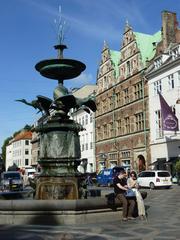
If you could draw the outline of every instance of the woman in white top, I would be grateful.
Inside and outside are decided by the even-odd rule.
[[[138,215],[142,218],[146,218],[144,203],[143,199],[140,192],[138,191],[138,187],[137,176],[135,171],[132,171],[130,174],[130,175],[127,181],[128,187],[132,189],[135,192],[137,204],[138,210]]]

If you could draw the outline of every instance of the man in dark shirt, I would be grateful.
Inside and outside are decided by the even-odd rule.
[[[134,210],[135,204],[135,200],[133,199],[128,199],[125,197],[125,193],[128,189],[126,176],[126,172],[123,170],[121,170],[116,177],[115,177],[113,182],[114,186],[114,191],[117,199],[122,203],[123,211],[123,220],[125,221],[129,219],[129,220],[134,219],[132,215]]]

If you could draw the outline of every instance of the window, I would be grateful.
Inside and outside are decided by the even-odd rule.
[[[93,134],[94,133],[90,132],[90,149],[93,149]]]
[[[109,153],[109,160],[114,160],[118,159],[118,154],[116,153]]]
[[[161,57],[156,60],[154,62],[155,69],[159,68],[162,64],[162,58]]]
[[[126,133],[130,133],[130,121],[129,117],[126,117],[125,120],[125,127]]]
[[[130,164],[130,160],[122,160],[122,166],[126,167],[127,168],[128,167],[129,169],[131,165]]]
[[[172,74],[168,76],[168,82],[169,90],[174,89],[174,75]]]
[[[25,155],[28,155],[29,154],[29,150],[27,149],[25,149]]]
[[[146,175],[146,177],[155,177],[155,172],[148,172]]]
[[[105,75],[104,80],[104,88],[107,89],[108,87],[108,79]]]
[[[82,144],[81,149],[81,151],[84,151],[84,144]]]
[[[103,138],[106,138],[107,136],[107,125],[104,125],[103,128],[104,132],[103,130]]]
[[[172,52],[172,56],[173,60],[177,58],[177,56],[178,58],[180,54],[179,53],[179,48],[175,48]]]
[[[25,165],[29,165],[29,159],[25,159]]]
[[[162,137],[163,134],[162,127],[161,113],[160,110],[156,110],[158,111],[155,111],[155,117],[156,131],[156,138],[158,138]]]
[[[131,74],[130,73],[131,68],[130,65],[130,61],[127,61],[127,75]]]
[[[94,114],[90,113],[90,124],[93,120],[93,115]]]
[[[161,94],[162,89],[161,80],[157,80],[159,81],[154,82],[154,95],[157,95],[159,91]]]
[[[102,138],[102,134],[101,127],[97,127],[97,129],[96,136],[97,140],[101,140]]]
[[[144,129],[144,114],[143,113],[139,113],[135,115],[136,129],[136,131],[140,131]]]
[[[140,82],[135,85],[134,86],[134,93],[135,99],[139,99],[143,97],[143,91],[142,86],[142,82]]]
[[[83,134],[82,136],[82,151],[84,151],[85,140],[85,136]]]
[[[113,110],[114,108],[114,97],[112,95],[109,99],[110,103],[110,110]]]
[[[127,87],[124,91],[124,102],[125,104],[129,103],[129,92]]]
[[[87,126],[88,123],[88,115],[85,116],[85,122]]]
[[[114,131],[113,123],[112,121],[109,125],[109,136],[112,137],[114,136],[113,129]]]
[[[86,144],[85,147],[86,145],[86,150],[88,150],[88,133],[86,133]]]
[[[84,115],[82,118],[82,124],[84,127]]]
[[[148,172],[143,172],[138,175],[138,177],[155,177],[155,172],[150,172],[146,171]]]
[[[159,172],[157,173],[158,177],[170,177],[170,176],[169,172]]]
[[[119,91],[117,94],[116,92],[115,99],[116,107],[120,106],[121,104],[121,96]]]
[[[121,152],[122,156],[122,158],[130,158],[130,151],[125,151]]]
[[[121,135],[122,133],[122,120],[120,119],[119,118],[116,122],[117,135]]]
[[[25,145],[29,145],[29,140],[25,140]]]

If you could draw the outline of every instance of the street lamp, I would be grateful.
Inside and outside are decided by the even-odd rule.
[[[108,156],[106,153],[101,153],[99,156],[100,160],[103,161],[103,168],[105,168],[105,162]]]

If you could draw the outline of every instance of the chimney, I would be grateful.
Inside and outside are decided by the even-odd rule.
[[[167,49],[170,43],[175,43],[176,41],[176,36],[177,28],[178,24],[176,16],[176,13],[171,12],[167,11],[163,11],[162,14],[162,31],[163,47],[164,50]]]

